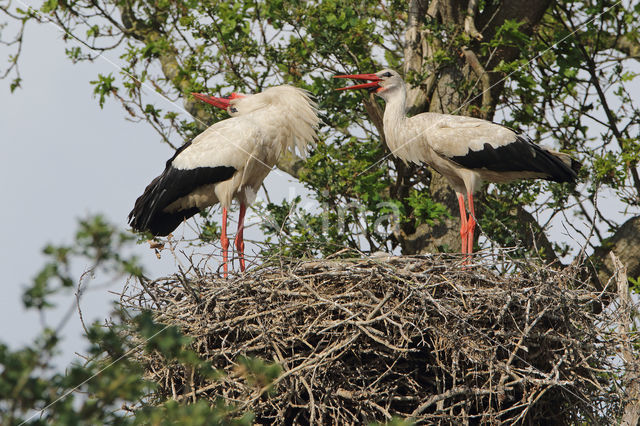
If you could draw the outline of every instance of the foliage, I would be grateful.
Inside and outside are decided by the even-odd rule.
[[[142,268],[136,256],[124,257],[123,250],[136,238],[129,233],[117,230],[113,225],[107,223],[102,216],[98,215],[85,219],[79,220],[79,228],[75,235],[75,241],[70,245],[55,246],[50,244],[43,249],[43,253],[49,259],[34,279],[32,286],[25,291],[23,297],[23,302],[27,308],[33,307],[40,310],[53,307],[51,296],[64,288],[71,288],[75,283],[71,272],[73,260],[88,259],[92,261],[85,270],[92,274],[98,271],[104,271],[119,276],[142,276]]]
[[[7,344],[0,342],[0,419],[2,425],[33,424],[112,424],[116,425],[153,424],[169,424],[189,417],[190,424],[204,424],[251,425],[253,416],[221,402],[213,406],[204,403],[182,404],[172,401],[162,401],[151,398],[156,384],[145,379],[143,367],[129,356],[133,350],[142,351],[163,359],[167,365],[174,363],[190,366],[196,374],[211,380],[219,380],[224,374],[212,368],[210,363],[203,361],[190,346],[191,340],[176,327],[157,323],[148,310],[136,314],[116,305],[106,326],[97,321],[86,328],[86,357],[84,362],[73,362],[63,373],[57,370],[55,357],[62,349],[64,342],[61,335],[63,324],[54,329],[46,326],[32,344],[20,349],[11,349]],[[141,271],[131,270],[134,260],[120,256],[124,247],[132,243],[131,234],[121,234],[99,215],[81,221],[73,246],[65,247],[48,246],[45,251],[52,258],[35,277],[31,287],[25,290],[25,307],[43,312],[53,307],[52,299],[61,295],[80,281],[69,272],[72,258],[79,258],[111,274],[121,272],[128,275],[141,276]],[[238,359],[238,368],[249,383],[259,388],[269,385],[280,373],[280,366],[249,358]],[[61,281],[63,285],[56,286],[51,283]]]

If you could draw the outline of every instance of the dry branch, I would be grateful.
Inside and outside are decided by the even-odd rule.
[[[193,349],[214,366],[228,373],[222,381],[206,381],[179,365],[169,365],[160,357],[140,352],[135,355],[147,366],[148,376],[158,384],[157,401],[206,399],[213,402],[220,398],[255,413],[258,424],[360,424],[374,420],[385,421],[392,416],[411,417],[419,423],[565,424],[586,422],[607,423],[619,417],[627,401],[621,385],[620,359],[615,357],[622,344],[630,345],[630,334],[618,335],[616,309],[597,314],[591,308],[601,295],[581,280],[577,267],[560,271],[528,263],[525,273],[499,275],[480,266],[465,270],[460,267],[460,259],[443,255],[424,256],[293,262],[257,268],[227,281],[199,271],[186,290],[183,275],[158,279],[122,297],[125,306],[154,310],[157,321],[178,326],[193,339]],[[281,364],[284,373],[275,382],[276,394],[270,395],[234,373],[238,356],[254,356]]]

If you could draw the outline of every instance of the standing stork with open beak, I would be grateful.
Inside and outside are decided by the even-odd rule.
[[[373,74],[341,75],[333,77],[363,80],[370,82],[342,88],[337,90],[367,89],[384,99],[386,103],[383,121],[385,138],[391,152],[405,162],[425,163],[443,175],[454,189],[458,198],[461,222],[462,253],[472,253],[476,220],[472,194],[479,189],[484,181],[500,183],[521,179],[538,178],[559,182],[574,182],[581,164],[568,155],[543,148],[533,143],[529,137],[501,125],[477,118],[428,112],[411,117],[406,117],[406,89],[404,81],[398,73],[388,68]],[[466,193],[470,213],[467,218],[464,197]]]
[[[148,231],[155,236],[166,236],[177,228],[179,224],[207,207],[220,203],[223,207],[221,237],[224,276],[228,277],[228,263],[227,212],[234,198],[240,202],[240,208],[235,246],[238,251],[241,271],[245,271],[243,230],[246,207],[252,203],[263,181],[274,166],[283,152],[287,150],[304,154],[315,144],[316,132],[320,121],[317,115],[317,107],[307,91],[286,85],[269,88],[260,93],[252,95],[233,94],[227,98],[219,98],[194,93],[196,98],[228,111],[232,117],[215,123],[191,141],[180,147],[166,163],[165,170],[148,185],[129,214],[129,223],[137,231]]]

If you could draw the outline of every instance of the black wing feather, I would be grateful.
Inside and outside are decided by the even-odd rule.
[[[133,209],[128,216],[130,225],[137,231],[148,231],[157,236],[166,236],[171,232],[184,220],[198,213],[200,209],[194,206],[186,209],[170,213],[163,211],[167,206],[203,186],[220,182],[230,179],[237,169],[229,166],[205,167],[200,167],[192,169],[178,169],[172,166],[173,160],[192,143],[189,142],[178,149],[174,155],[166,162],[166,167],[162,174],[154,179],[145,189],[143,193],[136,201]]]
[[[528,137],[516,133],[516,140],[505,145],[496,148],[485,142],[483,149],[478,151],[469,151],[466,155],[450,157],[453,162],[470,169],[485,169],[498,172],[532,172],[544,174],[544,179],[560,182],[573,182],[577,176],[576,172],[580,166],[578,162],[572,159],[571,166],[567,165],[561,158],[533,143]]]

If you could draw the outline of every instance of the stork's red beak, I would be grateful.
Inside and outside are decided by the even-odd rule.
[[[363,80],[372,81],[369,83],[365,83],[346,87],[335,89],[338,90],[367,89],[373,90],[378,92],[381,88],[378,83],[382,80],[375,74],[356,74],[352,75],[337,75],[333,78],[349,78],[359,80]]]
[[[225,110],[229,107],[230,99],[201,94],[202,93],[191,93],[195,98],[201,101],[208,103],[217,107]]]

